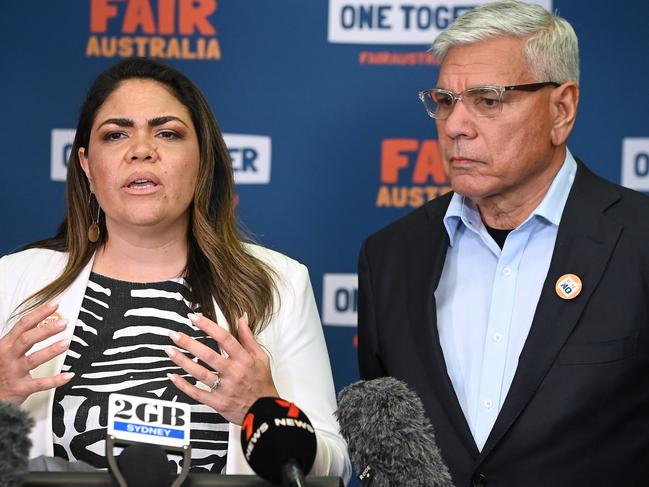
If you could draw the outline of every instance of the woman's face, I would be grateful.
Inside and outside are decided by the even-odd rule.
[[[97,111],[90,135],[88,147],[79,149],[80,162],[106,218],[106,223],[109,233],[123,231],[129,232],[186,230],[199,167],[200,153],[198,139],[189,111],[162,83],[146,79],[132,79],[121,82]]]

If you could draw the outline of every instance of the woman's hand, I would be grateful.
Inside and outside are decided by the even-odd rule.
[[[58,304],[49,303],[41,306],[35,310],[21,318],[5,336],[0,339],[0,400],[10,402],[18,405],[23,403],[28,396],[36,392],[58,387],[69,381],[75,375],[71,373],[60,373],[54,376],[34,379],[31,375],[31,371],[65,351],[69,348],[70,340],[61,340],[45,348],[27,355],[32,346],[64,330],[68,321],[58,318],[43,321],[57,310]]]
[[[227,331],[212,321],[200,315],[188,314],[189,319],[203,331],[217,341],[222,350],[228,354],[227,358],[203,344],[182,333],[170,332],[169,336],[179,348],[187,350],[209,366],[211,370],[200,365],[172,347],[168,347],[166,351],[171,360],[199,381],[211,388],[208,392],[198,388],[176,374],[169,374],[170,380],[183,392],[194,399],[213,408],[230,422],[240,425],[247,410],[258,398],[266,396],[278,396],[271,374],[269,357],[255,339],[249,327],[247,313],[238,320],[239,342]]]

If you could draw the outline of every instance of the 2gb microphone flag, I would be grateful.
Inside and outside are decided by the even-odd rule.
[[[191,409],[190,405],[176,402],[118,394],[111,394],[109,398],[108,421],[108,435],[112,435],[118,440],[159,445],[165,447],[182,447],[190,444],[190,419]]]

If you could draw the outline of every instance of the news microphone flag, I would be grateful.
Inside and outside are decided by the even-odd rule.
[[[316,456],[317,442],[314,429],[306,414],[293,403],[280,398],[261,397],[251,406],[244,418],[241,431],[241,442],[244,455],[249,465],[256,474],[272,483],[293,486],[304,486],[304,475],[311,470]]]

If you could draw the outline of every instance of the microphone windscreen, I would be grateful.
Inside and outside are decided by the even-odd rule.
[[[160,446],[148,444],[134,444],[124,449],[117,458],[117,465],[125,480],[129,486],[146,487],[169,487],[172,482],[170,467],[165,450]]]
[[[451,476],[436,445],[432,426],[426,416],[420,398],[406,384],[392,377],[384,377],[372,380],[355,382],[339,392],[339,406],[337,414],[343,438],[347,441],[350,457],[358,475],[369,472],[372,487],[385,487],[398,485],[436,487],[452,487]]]
[[[294,404],[278,398],[265,397],[257,400],[250,408],[246,414],[242,423],[241,438],[243,453],[251,468],[256,474],[272,483],[278,484],[282,483],[282,468],[290,461],[295,460],[305,474],[309,472],[315,459],[317,445],[315,432],[308,417]]]
[[[33,421],[28,414],[12,403],[0,402],[0,481],[2,486],[13,487],[22,485],[22,478],[27,472],[29,455],[31,447],[31,441],[29,437],[30,431],[33,426]]]

